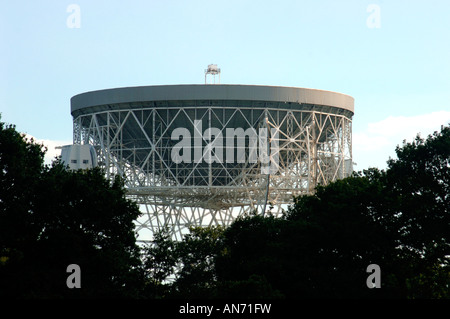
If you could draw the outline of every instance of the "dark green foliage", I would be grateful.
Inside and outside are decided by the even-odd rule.
[[[147,297],[160,298],[166,297],[175,298],[182,298],[188,296],[191,298],[210,298],[216,296],[215,286],[216,284],[215,258],[222,253],[223,228],[219,226],[215,227],[203,228],[192,228],[189,234],[185,235],[182,241],[173,241],[166,230],[163,230],[156,235],[151,245],[144,249],[144,266],[147,271],[148,277],[148,284]],[[172,284],[168,283],[174,281]]]
[[[207,228],[194,228],[183,238],[185,239],[177,244],[177,254],[181,268],[177,276],[174,294],[181,297],[189,296],[192,298],[204,298],[210,294],[214,294],[215,280],[215,257],[221,254],[222,248],[222,240],[223,228],[219,226]]]
[[[413,142],[396,149],[398,159],[390,160],[386,172],[373,168],[327,185],[317,187],[315,194],[298,197],[282,218],[254,216],[240,218],[222,232],[213,234],[210,230],[196,231],[174,246],[174,256],[184,263],[174,282],[167,286],[179,296],[189,298],[205,295],[214,298],[228,297],[249,298],[450,298],[449,250],[450,230],[450,129],[447,127],[424,140],[419,137]],[[371,263],[381,267],[381,288],[369,289],[365,283],[369,275],[366,270]],[[162,246],[166,246],[172,241],[166,237],[167,242]]]
[[[178,262],[177,242],[173,241],[170,236],[168,229],[162,229],[161,231],[155,234],[152,243],[143,249],[144,259],[143,265],[147,273],[147,280],[144,294],[148,298],[156,299],[167,298],[170,294],[170,287],[167,283],[171,276],[174,276]]]
[[[249,216],[237,220],[224,232],[224,253],[217,257],[217,270],[219,280],[223,281],[222,286],[223,292],[228,298],[237,295],[241,298],[264,298],[281,297],[280,292],[274,289],[273,283],[279,283],[285,279],[288,274],[283,268],[285,260],[289,258],[290,253],[289,248],[280,239],[286,223],[282,220],[273,217]],[[253,290],[249,290],[252,286]]]
[[[392,191],[391,197],[397,198],[397,215],[396,226],[400,241],[399,249],[404,260],[408,262],[408,267],[404,269],[407,274],[408,298],[450,298],[449,262],[450,250],[450,127],[443,127],[441,131],[433,134],[424,139],[419,136],[411,143],[406,143],[401,147],[397,147],[396,151],[398,159],[388,161],[387,183]]]
[[[24,298],[110,297],[147,298],[184,298],[293,299],[316,298],[450,298],[450,128],[446,127],[425,139],[418,137],[412,142],[396,148],[397,158],[389,160],[386,172],[373,168],[317,188],[313,195],[300,196],[282,217],[253,215],[241,217],[228,227],[193,228],[181,241],[173,241],[166,229],[156,234],[152,243],[143,249],[136,247],[133,221],[140,215],[137,205],[126,199],[123,182],[118,176],[113,182],[106,180],[99,169],[69,172],[57,160],[51,167],[43,165],[44,147],[27,140],[12,127],[0,122],[0,296]],[[82,272],[82,289],[69,289],[66,285],[68,264],[79,264]],[[366,284],[367,268],[372,263],[381,267],[381,288],[369,289]]]
[[[51,167],[43,165],[44,151],[42,147],[24,139],[13,127],[0,123],[0,271],[0,297],[32,298],[95,297],[137,297],[140,293],[140,286],[142,281],[139,248],[135,245],[134,221],[140,213],[136,204],[126,199],[122,181],[118,177],[112,182],[106,180],[103,173],[98,169],[73,172],[65,169],[62,164],[56,161]],[[66,284],[66,280],[69,275],[66,271],[68,264],[77,264],[81,267],[82,289],[69,289]]]
[[[16,131],[14,126],[9,126],[4,123],[0,122],[0,236],[3,250],[9,248],[11,252],[15,251],[12,247],[22,248],[24,242],[33,237],[36,231],[33,223],[31,219],[27,218],[30,214],[30,205],[33,201],[35,197],[34,191],[36,188],[37,182],[40,178],[40,173],[43,166],[43,160],[45,151],[43,147],[25,139],[20,133]],[[19,234],[17,227],[20,227],[21,231]],[[19,251],[13,253],[20,255]]]

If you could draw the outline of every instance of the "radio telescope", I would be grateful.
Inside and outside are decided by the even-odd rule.
[[[124,176],[127,196],[140,204],[143,215],[135,222],[139,240],[146,240],[163,227],[168,227],[175,238],[180,239],[189,226],[228,225],[240,215],[255,211],[262,214],[271,206],[273,214],[281,214],[283,207],[291,203],[294,196],[313,193],[315,187],[350,175],[352,171],[352,117],[354,113],[354,98],[344,94],[321,90],[291,87],[244,85],[169,85],[116,88],[82,93],[71,98],[71,113],[73,117],[73,141],[75,145],[91,145],[97,157],[96,164],[103,168],[108,179],[117,174]],[[221,71],[210,66],[208,70]]]

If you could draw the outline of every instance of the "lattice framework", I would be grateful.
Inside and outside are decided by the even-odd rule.
[[[80,115],[74,118],[74,144],[94,144],[98,155],[98,161],[108,178],[118,174],[124,177],[128,195],[140,205],[143,214],[135,223],[141,240],[149,239],[152,233],[164,227],[169,227],[176,238],[180,239],[189,226],[228,225],[238,216],[252,211],[263,212],[265,207],[273,206],[272,214],[280,214],[283,208],[292,201],[293,196],[311,193],[318,184],[324,184],[349,175],[352,169],[351,117],[322,107],[308,106],[295,108],[271,103],[236,107],[204,101],[183,107],[166,105],[140,105],[132,104],[115,106],[105,110]],[[202,122],[202,129],[217,128],[224,138],[228,128],[265,128],[271,133],[267,135],[272,172],[269,176],[264,170],[262,161],[250,162],[249,146],[245,150],[245,163],[227,163],[224,158],[222,163],[206,163],[204,158],[200,163],[174,163],[171,152],[176,142],[171,137],[173,130],[180,126],[187,128],[195,137],[195,120]],[[200,143],[203,150],[211,141],[202,137]],[[197,151],[194,144],[193,154]]]

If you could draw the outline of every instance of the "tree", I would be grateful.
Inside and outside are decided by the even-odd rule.
[[[253,276],[263,278],[270,294],[269,298],[352,298],[393,296],[398,293],[394,278],[385,278],[383,290],[369,290],[366,285],[367,274],[366,269],[368,265],[382,262],[387,270],[396,262],[395,251],[396,238],[389,223],[381,218],[381,214],[387,213],[389,205],[385,202],[380,201],[385,192],[381,182],[384,173],[377,170],[371,170],[364,176],[358,175],[323,186],[318,187],[315,194],[298,197],[283,218],[255,216],[241,219],[232,224],[225,232],[225,247],[227,255],[217,258],[218,280],[244,282]],[[388,259],[390,264],[384,263]]]
[[[348,178],[336,181],[326,186],[317,187],[315,195],[304,196],[297,198],[287,215],[287,220],[294,224],[305,225],[309,231],[307,236],[301,242],[304,251],[300,257],[309,268],[303,267],[305,274],[299,285],[303,282],[311,283],[304,288],[305,295],[320,297],[345,298],[399,297],[402,293],[402,287],[398,283],[395,269],[401,265],[397,257],[396,248],[398,244],[398,236],[393,223],[395,219],[393,207],[393,200],[389,194],[389,190],[384,183],[385,173],[376,169],[371,169]],[[371,264],[383,265],[383,289],[368,289],[366,285],[367,274],[365,269]]]
[[[217,297],[284,298],[448,298],[450,289],[449,253],[450,227],[450,186],[450,129],[446,127],[425,139],[419,137],[413,142],[396,148],[397,158],[389,160],[387,171],[382,171],[374,168],[356,173],[352,176],[317,188],[313,195],[299,196],[283,218],[256,216],[246,216],[237,220],[222,233],[217,241],[219,249],[213,249],[213,237],[206,231],[194,241],[183,243],[187,271],[192,264],[196,270],[208,270],[208,277],[192,276],[191,284],[200,283],[202,288],[209,288],[210,295]],[[367,267],[372,264],[380,265],[382,274],[381,289],[367,287]],[[214,266],[205,267],[205,252],[209,252],[209,260],[214,259]],[[186,274],[195,274],[189,270]]]
[[[216,257],[217,278],[220,282],[219,296],[224,297],[251,298],[280,298],[287,291],[281,291],[288,275],[289,269],[284,268],[291,252],[292,245],[286,246],[282,238],[282,232],[286,229],[287,223],[283,220],[272,216],[266,217],[258,215],[250,215],[239,218],[224,231],[224,252]]]
[[[117,176],[113,182],[106,180],[102,171],[98,169],[73,171],[67,170],[61,162],[55,161],[50,167],[43,164],[44,150],[42,146],[27,140],[11,126],[0,123],[0,191],[0,290],[0,297],[34,298],[89,297],[137,297],[140,293],[142,277],[139,249],[135,243],[134,222],[140,213],[136,204],[126,198],[122,180]],[[69,275],[65,270],[69,264],[78,264],[81,269],[81,289],[71,289],[67,287],[66,280]]]
[[[176,275],[177,279],[173,287],[173,293],[175,297],[180,296],[180,297],[187,296],[191,298],[202,298],[216,296],[216,279],[215,258],[222,253],[223,227],[219,226],[213,226],[204,228],[199,227],[191,228],[189,233],[185,235],[182,241],[177,244],[177,256],[179,261],[180,269]]]
[[[397,230],[401,239],[399,249],[404,259],[409,261],[407,284],[409,288],[407,297],[414,298],[422,298],[449,297],[450,277],[449,279],[450,233],[450,127],[446,126],[424,139],[417,135],[416,139],[410,143],[406,143],[396,148],[397,159],[388,160],[387,183],[392,191],[392,197],[397,198]]]
[[[185,297],[194,298],[199,298],[212,297],[216,296],[216,281],[215,258],[221,254],[223,234],[223,227],[218,226],[214,227],[195,227],[190,229],[189,233],[185,234],[181,241],[174,241],[171,237],[167,229],[163,229],[155,235],[151,244],[144,249],[144,264],[147,274],[147,296],[155,298],[181,298]]]
[[[450,222],[450,163],[450,129],[446,127],[436,132],[425,140],[418,136],[415,141],[396,148],[397,158],[389,160],[387,171],[372,169],[356,173],[351,177],[333,182],[326,186],[319,186],[313,195],[299,196],[290,208],[284,219],[265,218],[257,216],[236,221],[227,229],[224,236],[226,255],[217,259],[218,280],[246,281],[251,275],[266,279],[269,286],[288,298],[326,297],[331,298],[449,298],[450,284],[449,258]],[[382,289],[370,289],[366,286],[367,266],[374,263],[380,266],[383,274]]]
[[[0,296],[11,296],[18,295],[22,288],[21,281],[16,283],[13,278],[18,278],[22,275],[20,267],[15,266],[26,264],[25,253],[29,243],[35,240],[38,232],[36,224],[32,221],[32,205],[35,197],[34,190],[36,189],[43,163],[45,149],[40,145],[35,144],[32,140],[26,140],[24,136],[15,130],[14,126],[0,122],[0,283]]]
[[[143,248],[143,264],[146,274],[146,282],[144,295],[148,298],[155,299],[168,298],[171,294],[171,286],[169,281],[174,279],[177,267],[179,263],[177,248],[177,243],[172,239],[168,228],[164,228],[154,234],[154,238],[150,244]]]
[[[27,218],[30,214],[30,203],[33,202],[35,189],[42,169],[45,149],[42,145],[35,144],[33,140],[27,140],[23,135],[16,131],[14,126],[0,122],[0,244],[0,256],[6,253],[14,255],[19,254],[22,248],[23,243],[33,238],[36,231],[31,219]],[[3,255],[4,262],[9,256]],[[20,251],[15,251],[13,247],[18,248]],[[21,231],[17,232],[19,226]]]

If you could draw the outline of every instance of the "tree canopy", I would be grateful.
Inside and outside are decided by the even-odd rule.
[[[126,198],[123,183],[118,176],[113,182],[106,180],[100,169],[72,171],[66,169],[61,162],[56,161],[50,166],[44,164],[44,147],[28,140],[12,126],[0,122],[0,296],[23,298],[101,297],[132,297],[137,295],[142,281],[140,266],[140,252],[135,240],[134,221],[140,213],[136,204]],[[70,264],[76,264],[80,266],[82,274],[82,289],[67,289],[66,280],[69,274],[65,271]]]
[[[232,297],[249,298],[450,298],[449,250],[450,230],[450,127],[446,127],[423,140],[419,135],[412,143],[406,143],[396,148],[397,159],[390,159],[386,171],[372,168],[324,186],[318,186],[314,194],[301,196],[295,200],[283,217],[252,215],[240,218],[227,228],[219,231],[196,230],[181,242],[172,242],[168,237],[157,240],[148,252],[170,246],[173,266],[180,264],[178,271],[171,273],[176,279],[165,285],[166,291],[179,294],[185,292],[184,297],[196,297],[195,293],[184,289],[188,283],[193,287],[207,289],[210,298]],[[382,274],[381,289],[368,288],[366,281],[369,275],[366,268],[373,264],[379,265]]]
[[[123,180],[119,177],[108,181],[100,169],[70,171],[57,159],[50,165],[44,165],[45,148],[17,132],[15,127],[0,123],[0,297],[35,298],[88,298],[99,297],[169,299],[174,298],[254,298],[277,299],[332,298],[450,298],[450,126],[425,138],[419,137],[396,148],[397,159],[389,159],[386,171],[373,168],[355,173],[350,177],[317,187],[314,194],[299,196],[282,216],[252,214],[240,217],[227,227],[192,228],[181,241],[172,240],[166,228],[155,234],[152,243],[142,247],[136,245],[134,222],[140,213],[137,205],[126,197]],[[66,267],[71,264],[79,264],[82,274],[82,289],[69,289],[66,284]],[[367,287],[368,266],[375,264],[381,268],[381,287]]]

